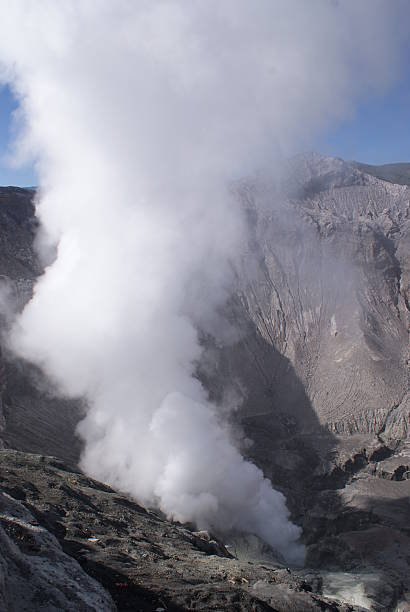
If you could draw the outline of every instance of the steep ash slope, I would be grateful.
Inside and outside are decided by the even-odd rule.
[[[27,451],[54,454],[71,461],[77,461],[81,444],[73,432],[81,414],[81,405],[75,402],[55,397],[51,390],[52,386],[37,368],[14,358],[8,352],[5,346],[5,342],[0,340],[0,444]],[[42,266],[34,250],[34,242],[38,223],[34,215],[34,190],[9,187],[1,187],[0,193],[0,329],[5,333],[10,316],[16,310],[20,310],[31,296],[36,278],[42,273]]]
[[[248,214],[251,235],[238,277],[239,317],[250,322],[264,343],[275,348],[293,367],[320,422],[334,433],[384,433],[399,438],[406,437],[408,429],[409,351],[408,335],[410,267],[410,188],[385,182],[359,172],[352,166],[341,161],[311,156],[293,161],[292,176],[300,180],[275,192],[266,185],[241,185],[239,192]],[[288,401],[289,389],[281,383],[282,374],[271,367],[269,351],[257,354],[261,385],[275,392],[275,402],[266,402],[272,410]],[[293,411],[299,429],[310,430],[309,416],[297,401]],[[254,404],[245,407],[246,413],[259,412],[260,408]]]
[[[249,239],[237,272],[237,288],[226,315],[238,333],[236,341],[230,345],[207,339],[207,359],[200,374],[221,402],[229,393],[242,402],[235,417],[254,444],[244,449],[286,495],[295,519],[303,524],[309,566],[346,573],[362,590],[371,609],[394,609],[395,603],[409,591],[408,526],[410,517],[409,464],[409,424],[410,420],[409,365],[410,187],[386,182],[359,170],[354,163],[312,155],[293,159],[280,185],[247,180],[236,187],[248,217]]]

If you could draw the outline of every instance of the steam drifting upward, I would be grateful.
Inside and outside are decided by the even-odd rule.
[[[17,353],[40,364],[66,393],[88,397],[89,413],[79,428],[86,444],[82,465],[89,473],[127,491],[146,504],[156,504],[170,516],[222,529],[236,528],[257,534],[291,558],[300,557],[299,530],[289,522],[284,497],[273,489],[257,467],[243,459],[230,440],[229,432],[193,372],[201,353],[195,326],[225,300],[230,280],[230,262],[238,253],[243,228],[239,212],[227,194],[230,180],[271,166],[278,155],[306,145],[311,132],[350,112],[355,99],[388,85],[400,42],[399,19],[407,3],[378,0],[363,1],[215,0],[80,1],[13,0],[0,6],[0,55],[2,80],[10,82],[20,102],[21,131],[15,156],[35,158],[41,187],[37,210],[42,223],[42,247],[58,242],[58,257],[37,284],[34,296],[15,325],[11,340]]]

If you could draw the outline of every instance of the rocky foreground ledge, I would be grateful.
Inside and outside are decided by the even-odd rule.
[[[342,603],[323,596],[323,581],[319,573],[290,569],[273,560],[262,562],[246,559],[246,553],[237,558],[205,532],[194,532],[181,525],[172,523],[144,509],[127,497],[92,479],[54,458],[3,449],[0,453],[0,610],[10,612],[42,610],[47,611],[155,611],[210,610],[249,611],[355,611],[363,608]]]

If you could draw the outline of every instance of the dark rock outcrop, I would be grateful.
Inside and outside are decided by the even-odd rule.
[[[75,428],[82,413],[81,403],[59,398],[52,391],[52,385],[35,366],[16,359],[7,351],[6,343],[0,340],[0,445],[26,451],[53,454],[73,462],[78,461],[81,445],[75,433]],[[35,217],[34,198],[35,194],[34,190],[0,186],[0,332],[4,334],[11,316],[16,310],[20,310],[31,297],[35,281],[44,269],[36,254],[34,246],[38,223]]]
[[[82,570],[80,566],[71,556],[64,553],[57,539],[35,519],[32,513],[20,502],[0,491],[0,610],[10,612],[21,612],[25,610],[42,610],[51,612],[57,610],[76,612],[80,610],[98,612],[113,612],[116,608],[111,598],[101,585]]]

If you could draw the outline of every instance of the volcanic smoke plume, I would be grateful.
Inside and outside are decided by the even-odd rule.
[[[221,530],[233,529],[256,533],[291,559],[300,559],[299,529],[289,522],[285,501],[256,466],[241,457],[220,414],[193,373],[201,354],[196,330],[228,298],[231,263],[239,253],[244,229],[239,207],[231,200],[229,186],[235,179],[272,168],[280,157],[307,145],[313,132],[350,113],[356,100],[384,89],[395,75],[406,2],[385,0],[311,0],[138,0],[14,0],[0,5],[0,77],[11,86],[19,103],[15,160],[35,160],[39,178],[37,213],[42,225],[38,247],[44,251],[57,244],[57,256],[36,285],[34,297],[15,323],[10,341],[16,353],[39,364],[68,396],[86,396],[89,411],[79,430],[86,443],[81,465],[90,474],[134,495],[141,502],[159,507],[171,518]]]

